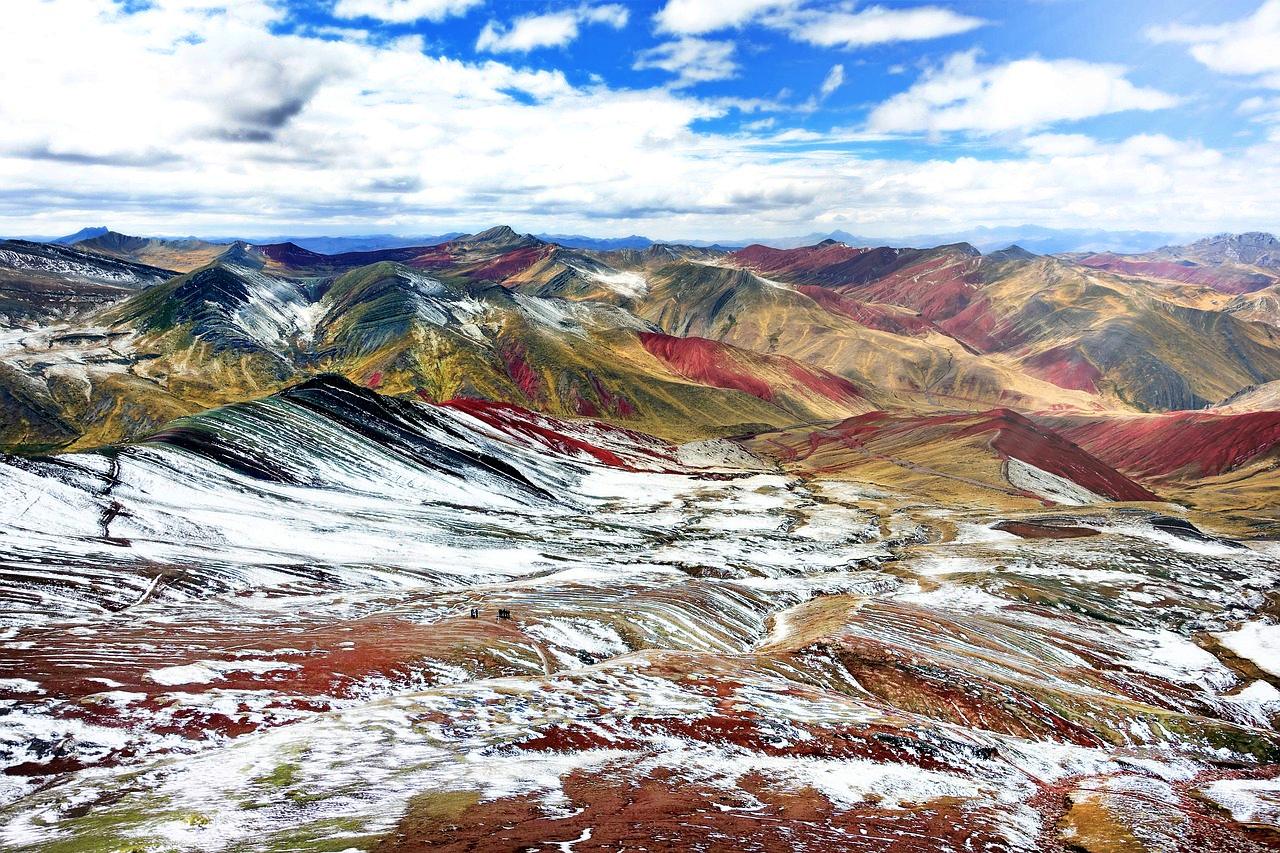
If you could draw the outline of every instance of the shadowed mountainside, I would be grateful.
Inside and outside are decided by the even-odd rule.
[[[72,247],[17,240],[0,241],[0,328],[16,327],[78,315],[120,299],[134,291],[163,281],[174,275],[171,269],[101,257]]]

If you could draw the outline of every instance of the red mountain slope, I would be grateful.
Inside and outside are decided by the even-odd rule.
[[[901,334],[915,335],[939,329],[980,350],[989,351],[999,348],[989,337],[995,321],[979,294],[981,255],[969,244],[948,245],[926,250],[878,248],[862,249],[828,241],[812,246],[780,251],[761,246],[750,246],[730,256],[738,265],[791,284],[829,311],[847,316],[870,328]],[[886,312],[883,305],[898,306],[920,315],[916,317]]]
[[[858,298],[909,307],[918,311],[926,318],[935,322],[943,321],[961,312],[973,301],[978,281],[977,274],[981,258],[972,247],[941,247],[857,290]]]
[[[777,249],[760,245],[752,245],[730,255],[730,259],[740,266],[748,268],[767,276],[775,276],[790,283],[835,286],[858,284],[878,278],[919,253],[915,250],[884,247],[872,248],[859,248],[828,240],[815,245],[791,249]]]
[[[1124,275],[1161,279],[1209,287],[1222,293],[1239,294],[1254,292],[1275,283],[1274,279],[1260,273],[1223,266],[1204,266],[1187,261],[1169,260],[1147,260],[1102,253],[1078,259],[1082,265]]]
[[[918,314],[903,310],[895,310],[889,306],[863,302],[819,285],[799,285],[794,289],[812,299],[827,311],[847,317],[868,328],[899,334],[916,335],[938,330],[933,323]]]
[[[808,393],[836,402],[855,402],[862,400],[862,393],[851,382],[827,371],[809,367],[788,357],[755,353],[713,340],[697,337],[680,338],[658,333],[641,333],[640,338],[644,348],[676,373],[690,380],[715,387],[739,390],[771,403],[778,393]]]
[[[569,420],[548,416],[517,405],[466,398],[455,398],[439,405],[467,414],[503,436],[504,440],[521,446],[629,470],[668,470],[678,467],[674,446],[653,436],[593,420]]]
[[[1259,455],[1273,451],[1280,442],[1280,412],[1265,411],[1230,415],[1220,415],[1203,412],[1177,412],[1151,416],[1097,419],[1073,417],[1040,419],[1111,466],[1136,476],[1158,478],[1190,478],[1211,477],[1237,468]]]
[[[929,416],[899,415],[879,411],[853,417],[826,428],[764,435],[758,439],[784,461],[827,473],[856,468],[872,460],[887,461],[916,473],[945,477],[971,484],[1003,482],[998,462],[1012,458],[1070,481],[1102,497],[1120,501],[1156,501],[1160,498],[1069,440],[1011,410],[1000,408],[980,413],[953,413]]]

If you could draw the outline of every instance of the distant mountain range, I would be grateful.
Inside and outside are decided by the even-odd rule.
[[[339,254],[349,252],[374,251],[381,249],[436,245],[464,235],[465,232],[454,231],[443,234],[410,236],[382,234],[343,236],[321,236],[303,237],[287,235],[279,235],[255,239],[251,242],[263,244],[286,243],[290,242],[314,252],[324,254]],[[212,242],[234,243],[239,238],[215,238]]]
[[[465,234],[463,232],[450,232],[445,234],[408,236],[388,234],[380,234],[341,236],[309,236],[275,235],[255,238],[248,242],[267,244],[291,242],[315,252],[325,254],[336,254],[355,251],[367,251],[397,247],[434,245]],[[12,239],[67,245],[105,237],[116,233],[106,226],[84,227],[73,233],[59,236],[37,235],[23,235]],[[218,236],[203,238],[192,236],[153,235],[146,238],[132,238],[171,241],[200,241],[205,243],[227,245],[246,240],[239,236]]]
[[[1195,239],[1199,235],[1173,232],[1092,230],[1088,229],[1055,229],[1032,225],[980,227],[959,231],[914,234],[889,238],[860,236],[841,231],[808,235],[790,240],[756,241],[781,248],[791,248],[812,244],[823,239],[832,239],[852,245],[868,246],[889,245],[921,248],[963,242],[969,243],[985,253],[1015,244],[1037,254],[1055,254],[1067,252],[1102,251],[1133,253],[1149,251],[1163,246]]]
[[[964,242],[970,243],[985,253],[1015,244],[1037,254],[1054,254],[1070,252],[1099,252],[1138,253],[1151,251],[1167,245],[1187,243],[1201,236],[1197,234],[1133,230],[1119,231],[1096,229],[1055,229],[1032,225],[979,227],[960,231],[872,237],[843,231],[815,232],[801,236],[752,239],[698,240],[658,240],[639,235],[613,238],[600,238],[577,234],[539,233],[533,237],[569,248],[608,251],[627,249],[646,249],[654,245],[675,244],[707,248],[737,249],[756,244],[780,248],[796,248],[831,239],[854,246],[906,246],[920,248]],[[293,243],[311,251],[324,254],[436,245],[461,236],[465,232],[453,231],[441,234],[404,236],[385,233],[361,235],[317,236],[274,235],[252,238],[234,236],[162,238],[191,240],[202,239],[207,243],[229,244],[242,240],[259,244]],[[99,226],[84,228],[72,234],[57,236],[25,236],[16,238],[67,245],[107,235],[109,228]]]

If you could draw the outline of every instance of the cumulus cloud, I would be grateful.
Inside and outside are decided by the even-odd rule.
[[[475,43],[477,51],[502,52],[526,52],[538,48],[565,45],[577,38],[579,28],[577,16],[572,12],[562,12],[518,18],[508,29],[492,21],[486,24]]]
[[[802,5],[801,0],[669,0],[654,18],[659,31],[681,35],[700,35],[754,23],[784,31],[796,40],[824,47],[856,48],[875,44],[932,39],[967,32],[983,25],[986,21],[939,6],[899,8],[872,6],[859,9],[853,3]]]
[[[584,7],[579,11],[584,20],[591,23],[598,23],[607,24],[618,30],[625,27],[629,20],[629,11],[625,6],[618,4],[607,4],[605,5]]]
[[[206,104],[213,113],[204,131],[214,136],[260,142],[270,140],[303,110],[327,80],[342,76],[349,70],[342,56],[325,52],[315,53],[304,39],[276,38],[264,33],[216,33],[207,39],[181,47],[184,61],[177,79],[196,99]]]
[[[1192,26],[1173,24],[1149,28],[1146,33],[1149,39],[1158,43],[1187,43],[1190,55],[1207,67],[1222,74],[1254,77],[1256,83],[1272,88],[1280,88],[1280,0],[1266,0],[1253,14],[1239,20],[1218,25]]]
[[[1259,96],[1252,96],[1241,102],[1238,106],[1236,112],[1242,116],[1246,116],[1249,121],[1255,123],[1280,125],[1280,96],[1263,97]]]
[[[889,8],[881,6],[872,6],[856,11],[845,9],[800,9],[789,15],[782,15],[768,22],[786,31],[797,40],[824,47],[856,48],[885,43],[926,40],[965,33],[984,25],[983,19],[958,13],[944,7],[926,6],[906,8]]]
[[[937,67],[927,70],[912,87],[875,107],[868,118],[868,131],[883,133],[941,133],[961,131],[983,133],[1030,130],[1063,121],[1076,120],[1123,111],[1166,109],[1180,102],[1174,96],[1155,89],[1137,86],[1126,79],[1126,69],[1120,66],[1072,60],[1050,60],[1031,58],[990,66],[980,64],[974,51],[954,54]]]
[[[765,13],[794,7],[799,0],[669,0],[655,16],[658,31],[678,35],[700,35],[715,31],[744,25]]]
[[[333,8],[334,17],[347,19],[365,17],[393,23],[405,23],[420,20],[439,22],[449,17],[463,15],[471,9],[482,4],[485,0],[337,0]]]
[[[581,26],[585,24],[602,24],[618,29],[625,27],[629,19],[629,13],[626,7],[617,3],[597,6],[584,6],[550,13],[518,17],[508,27],[491,20],[484,27],[476,43],[477,51],[500,52],[527,52],[539,48],[564,46],[577,39]]]
[[[1197,142],[1142,134],[1108,144],[1081,135],[1041,136],[1028,139],[1025,154],[988,160],[969,157],[930,160],[910,166],[904,163],[860,163],[859,171],[873,180],[867,187],[883,197],[866,210],[865,199],[831,206],[818,220],[836,225],[859,224],[883,233],[910,227],[912,217],[924,222],[981,223],[1030,221],[1058,227],[1076,225],[1086,219],[1094,226],[1121,228],[1159,227],[1192,231],[1246,226],[1248,222],[1262,222],[1273,205],[1261,192],[1245,190],[1250,171],[1260,169],[1269,177],[1280,173],[1280,166],[1263,164],[1263,149],[1252,151],[1246,161],[1236,161]],[[1231,198],[1220,189],[1225,183],[1241,194],[1241,208],[1233,210]]]
[[[734,58],[736,48],[734,42],[691,38],[683,38],[666,42],[638,53],[633,68],[638,70],[657,69],[678,75],[677,85],[685,86],[701,82],[730,78],[736,75],[738,66]]]
[[[816,223],[868,233],[913,233],[962,225],[1034,222],[1057,226],[1153,227],[1188,231],[1265,228],[1280,219],[1280,141],[1224,153],[1191,140],[1140,134],[1111,144],[1078,134],[1037,133],[985,159],[948,155],[923,160],[849,151],[850,133],[795,129],[768,120],[781,115],[753,103],[699,98],[680,88],[616,89],[602,83],[575,85],[558,71],[521,69],[497,60],[471,62],[424,54],[417,42],[283,34],[280,7],[266,0],[160,0],[129,14],[111,0],[8,0],[0,34],[0,233],[60,233],[101,221],[134,233],[267,234],[291,230],[426,233],[510,222],[524,230],[651,234],[658,237],[717,238],[805,233]],[[928,109],[941,112],[989,97],[991,68],[972,66],[957,96],[925,98]],[[749,111],[755,126],[709,121]],[[1061,96],[1051,90],[1032,99],[1051,102]],[[670,73],[680,75],[689,61],[671,63]],[[733,63],[731,42],[719,61]]]
[[[1093,153],[1098,150],[1098,144],[1094,138],[1084,134],[1041,133],[1024,137],[1020,143],[1022,147],[1036,155],[1048,157],[1074,156]]]
[[[822,98],[828,97],[843,85],[845,78],[845,72],[843,64],[835,64],[830,70],[822,82],[820,89],[820,94]]]
[[[1085,134],[1064,134],[1044,133],[1025,137],[1019,144],[1035,156],[1049,159],[1062,158],[1093,158],[1104,156],[1156,161],[1166,166],[1191,169],[1198,168],[1211,168],[1222,162],[1222,154],[1197,142],[1175,139],[1163,134],[1136,134],[1114,143],[1103,143]]]

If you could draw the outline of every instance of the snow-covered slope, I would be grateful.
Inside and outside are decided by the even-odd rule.
[[[1090,539],[1018,538],[980,507],[943,506],[862,484],[779,474],[731,440],[682,447],[593,421],[570,421],[474,399],[440,405],[383,396],[328,375],[264,399],[184,418],[140,443],[94,452],[0,462],[0,807],[0,846],[30,853],[58,844],[110,849],[266,850],[314,842],[320,847],[535,848],[549,839],[628,845],[636,826],[662,826],[667,849],[718,849],[716,838],[759,849],[835,850],[865,829],[883,849],[1044,851],[1086,832],[1117,838],[1127,819],[1149,822],[1158,849],[1174,849],[1187,825],[1208,827],[1195,850],[1252,851],[1246,833],[1223,816],[1204,822],[1198,790],[1225,802],[1224,772],[1243,790],[1274,773],[1280,700],[1268,676],[1218,649],[1214,640],[1251,657],[1268,643],[1241,643],[1279,577],[1273,546],[1214,547],[1157,532],[1149,512],[1090,508],[1069,520],[1094,532]],[[1051,532],[1064,518],[1031,515],[1019,529]]]

